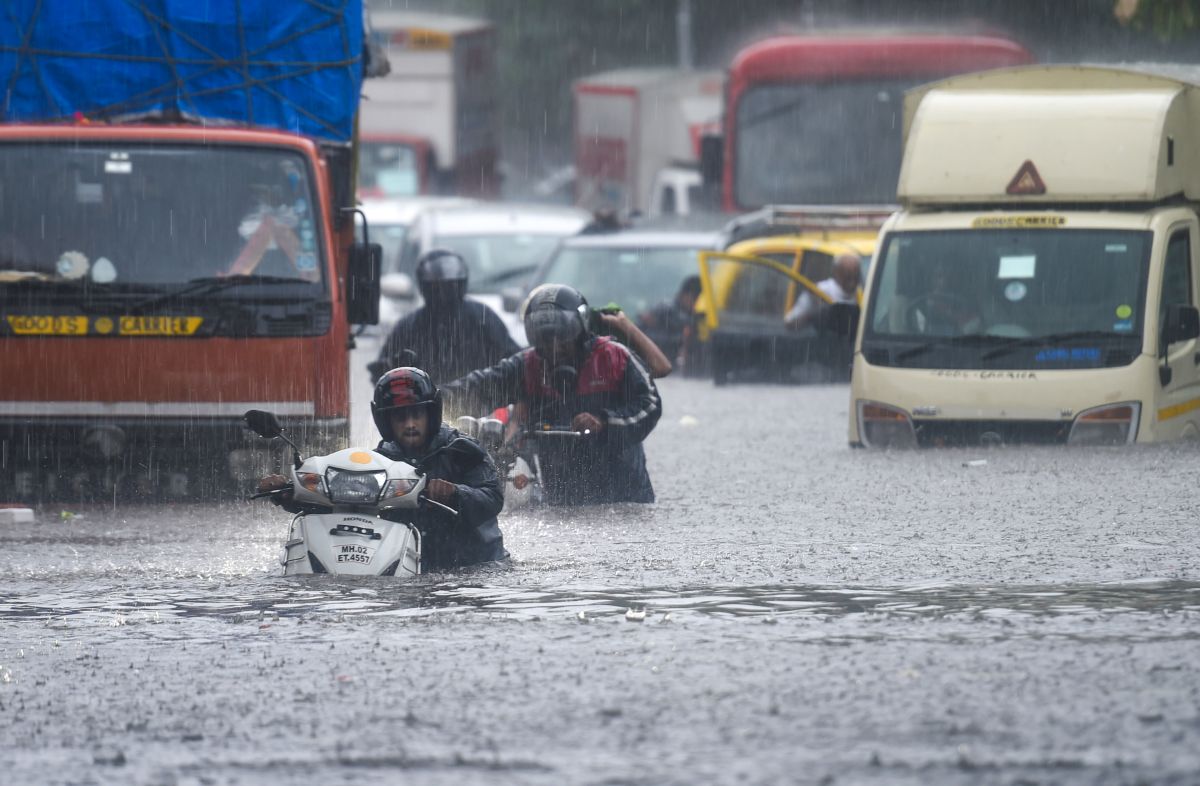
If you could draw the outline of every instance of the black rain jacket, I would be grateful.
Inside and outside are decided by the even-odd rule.
[[[519,349],[498,315],[484,304],[468,299],[447,308],[435,307],[427,304],[399,320],[387,338],[377,360],[368,366],[374,380],[393,367],[414,365],[424,369],[437,385],[456,379],[472,370],[489,366]],[[415,359],[407,359],[402,355],[406,349],[415,353]]]
[[[574,416],[585,411],[604,421],[605,427],[597,434],[578,439],[530,437],[538,453],[545,501],[558,505],[597,504],[620,502],[654,502],[655,495],[646,467],[643,443],[662,415],[662,401],[652,378],[639,359],[627,347],[607,337],[591,337],[584,346],[585,353],[572,384],[562,385],[533,348],[525,349],[488,368],[477,370],[443,387],[448,406],[465,412],[484,412],[521,401],[528,405],[532,424],[545,423],[568,429]]]
[[[497,517],[503,506],[503,493],[493,460],[477,443],[446,424],[442,424],[425,450],[418,455],[410,455],[395,442],[381,442],[375,450],[390,459],[407,461],[416,464],[460,437],[469,442],[473,449],[460,451],[445,450],[430,458],[425,465],[426,477],[443,479],[456,485],[457,493],[448,505],[460,513],[456,517],[432,505],[424,506],[414,521],[422,536],[422,570],[440,570],[507,558],[508,554],[504,547]]]

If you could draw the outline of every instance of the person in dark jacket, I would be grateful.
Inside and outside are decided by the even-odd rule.
[[[497,314],[485,305],[465,298],[470,273],[461,255],[445,249],[433,249],[422,256],[417,265],[416,276],[424,305],[398,321],[385,341],[378,359],[367,366],[374,380],[394,367],[419,365],[439,384],[455,379],[474,369],[488,366],[520,349]]]
[[[701,282],[699,276],[693,275],[685,278],[673,299],[659,303],[638,317],[638,325],[645,333],[662,351],[673,364],[681,366],[686,365],[687,350],[697,322],[695,307],[701,293]]]
[[[535,435],[544,427],[582,432],[580,438],[536,438],[545,501],[560,505],[623,502],[654,502],[655,494],[647,471],[643,443],[662,415],[661,399],[650,374],[633,352],[611,338],[594,336],[588,328],[589,309],[586,300],[570,286],[546,284],[531,291],[522,312],[526,331],[533,345],[488,368],[477,370],[443,387],[449,402],[468,411],[485,411],[511,403],[528,418],[527,434]]]
[[[387,371],[376,383],[371,405],[372,414],[382,439],[375,450],[389,459],[407,461],[420,469],[427,479],[423,493],[426,498],[457,511],[456,515],[432,505],[423,506],[414,522],[422,534],[421,570],[441,570],[508,558],[497,517],[503,506],[503,492],[493,460],[478,443],[442,422],[442,395],[429,376],[419,368],[403,367]],[[270,475],[259,480],[258,492],[286,488],[288,481],[283,475]],[[274,499],[277,504],[295,512],[289,492]]]
[[[493,460],[477,442],[442,422],[442,395],[427,373],[418,368],[402,367],[389,370],[377,381],[371,405],[373,416],[382,438],[375,451],[393,460],[403,460],[421,468],[427,478],[424,494],[430,499],[456,510],[457,516],[432,506],[425,509],[417,524],[422,536],[422,570],[443,569],[503,559],[508,556],[496,518],[503,506],[503,492]]]

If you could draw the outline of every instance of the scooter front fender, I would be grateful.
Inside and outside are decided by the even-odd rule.
[[[411,524],[389,521],[365,513],[304,513],[293,518],[283,560],[285,575],[314,574],[413,577],[420,574],[420,533]]]

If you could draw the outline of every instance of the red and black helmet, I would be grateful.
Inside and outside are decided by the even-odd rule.
[[[390,425],[389,410],[418,406],[427,406],[430,414],[430,428],[435,431],[442,419],[442,394],[425,371],[414,367],[399,367],[391,370],[382,375],[376,383],[371,404],[372,414],[381,436],[387,441],[395,441],[395,436]]]

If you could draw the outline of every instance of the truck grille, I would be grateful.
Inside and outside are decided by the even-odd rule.
[[[926,420],[914,419],[913,423],[919,445],[923,447],[984,446],[1052,444],[1065,444],[1071,427],[1070,421],[1002,420]]]

